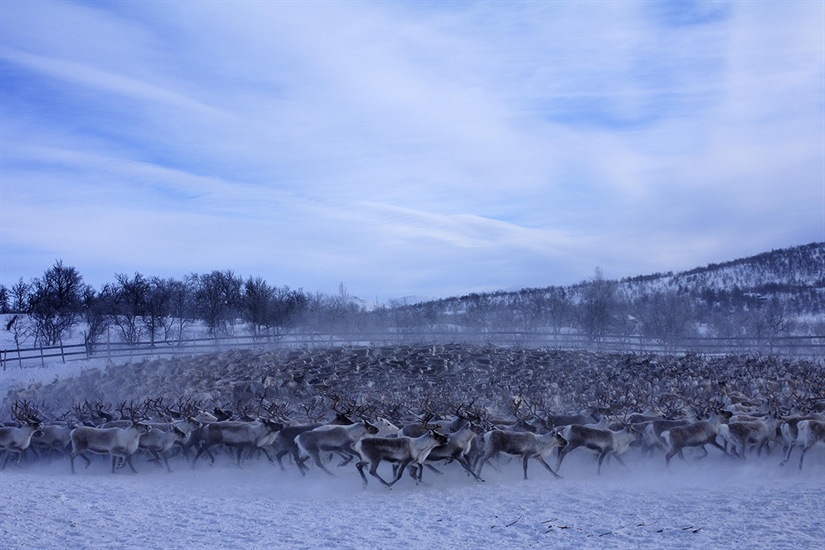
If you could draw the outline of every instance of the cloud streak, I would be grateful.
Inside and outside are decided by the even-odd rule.
[[[58,256],[96,284],[111,281],[113,272],[135,272],[179,277],[191,271],[230,269],[281,284],[333,293],[340,281],[361,298],[434,297],[484,290],[571,283],[591,276],[597,264],[611,277],[686,268],[825,238],[825,32],[819,3],[606,3],[602,2],[320,3],[144,3],[4,2],[0,24],[0,179],[0,283],[40,275]]]

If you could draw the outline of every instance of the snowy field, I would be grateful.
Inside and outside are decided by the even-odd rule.
[[[528,481],[522,481],[519,461],[502,464],[500,473],[488,466],[484,471],[485,483],[474,482],[455,465],[445,465],[443,477],[425,471],[425,484],[417,487],[407,475],[390,491],[371,479],[366,491],[354,467],[338,469],[333,479],[315,469],[302,479],[293,464],[283,471],[263,460],[247,462],[241,470],[220,454],[216,466],[200,461],[194,469],[180,458],[170,461],[174,474],[136,457],[137,475],[122,470],[112,476],[108,460],[100,456],[87,470],[78,460],[78,474],[72,476],[67,459],[8,466],[0,475],[0,547],[5,548],[402,548],[710,548],[818,548],[825,539],[825,447],[818,445],[807,454],[803,471],[797,474],[798,450],[787,467],[779,467],[779,452],[744,462],[725,457],[713,448],[705,460],[674,460],[669,473],[660,454],[646,459],[632,449],[625,458],[628,469],[607,461],[600,477],[592,454],[582,449],[571,452],[560,470],[564,478],[556,481],[537,462],[531,462]],[[92,365],[79,363],[0,373],[0,392],[7,388],[72,375]],[[382,465],[382,473],[389,476],[389,466]]]
[[[3,548],[238,548],[524,548],[535,547],[584,548],[816,548],[825,540],[825,453],[822,448],[810,451],[802,475],[793,468],[779,468],[776,454],[744,465],[715,453],[701,461],[675,462],[669,474],[660,455],[649,459],[628,456],[629,471],[612,462],[596,477],[594,460],[586,450],[572,452],[561,468],[564,479],[555,480],[536,463],[530,465],[529,480],[523,481],[517,460],[501,466],[503,471],[485,470],[486,483],[476,483],[450,464],[442,477],[426,471],[425,485],[417,486],[407,476],[390,491],[372,481],[365,491],[354,467],[339,469],[333,479],[315,469],[303,480],[294,467],[283,472],[263,460],[239,469],[222,456],[215,467],[199,462],[194,469],[182,462],[173,462],[174,473],[137,461],[138,474],[109,472],[108,460],[100,458],[88,469],[70,475],[68,460],[6,468],[0,475],[0,535]]]

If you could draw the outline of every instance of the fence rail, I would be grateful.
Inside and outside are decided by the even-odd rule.
[[[200,354],[223,350],[249,348],[266,349],[328,346],[379,345],[426,342],[443,344],[465,342],[513,346],[646,353],[666,353],[695,352],[705,354],[751,353],[756,352],[784,356],[819,359],[825,357],[825,336],[792,336],[767,339],[743,338],[688,338],[666,344],[638,336],[607,336],[595,341],[582,334],[566,333],[505,331],[469,332],[422,331],[401,333],[374,332],[322,333],[298,332],[267,337],[231,336],[134,343],[116,342],[98,343],[91,346],[76,344],[20,349],[0,349],[0,363],[4,372],[7,368],[44,366],[47,362],[84,360],[99,358],[111,360],[120,359]]]

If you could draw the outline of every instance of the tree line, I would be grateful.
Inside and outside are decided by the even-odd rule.
[[[84,282],[78,270],[57,260],[41,277],[15,283],[10,289],[0,284],[0,310],[8,315],[5,328],[12,333],[17,346],[53,346],[79,334],[90,350],[106,336],[129,344],[176,341],[197,325],[213,336],[236,335],[238,330],[255,337],[276,338],[296,331],[326,333],[336,332],[414,335],[430,331],[479,334],[502,331],[569,333],[582,334],[595,343],[609,336],[649,338],[667,347],[692,337],[753,338],[761,342],[788,335],[825,335],[825,293],[817,285],[789,290],[781,280],[762,287],[766,294],[734,288],[651,285],[640,293],[639,278],[621,281],[607,279],[598,267],[593,277],[576,285],[506,292],[481,293],[411,304],[399,300],[371,307],[349,294],[343,282],[334,296],[270,284],[261,277],[242,277],[228,270],[168,279],[140,274],[118,274],[98,291]]]

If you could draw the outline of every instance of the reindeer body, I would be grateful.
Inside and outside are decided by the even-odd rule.
[[[149,432],[151,428],[147,425],[139,423],[133,423],[129,426],[124,428],[97,428],[82,426],[76,428],[71,432],[72,448],[70,458],[72,473],[75,473],[74,460],[78,455],[85,460],[88,468],[90,461],[85,455],[86,451],[101,454],[109,454],[112,458],[112,473],[115,473],[116,459],[121,458],[136,473],[130,457],[138,450],[140,436]]]
[[[561,477],[543,460],[554,448],[567,446],[567,440],[555,430],[539,435],[529,432],[516,432],[493,430],[484,434],[484,450],[478,462],[476,473],[479,477],[486,462],[491,458],[501,453],[520,456],[522,460],[524,480],[527,480],[527,466],[530,458],[535,458],[557,478]]]
[[[366,465],[370,464],[369,473],[385,486],[389,488],[399,480],[407,466],[414,464],[420,469],[430,452],[437,446],[447,443],[448,438],[434,430],[432,430],[417,438],[412,438],[404,436],[380,438],[376,437],[367,437],[360,440],[357,446],[363,460],[359,461],[356,466],[366,488],[368,482],[363,470]],[[382,461],[390,462],[398,465],[394,478],[391,482],[387,482],[378,474],[377,469]],[[416,482],[420,482],[420,476]]]
[[[557,468],[559,468],[565,456],[571,451],[579,447],[584,447],[598,451],[598,465],[597,474],[599,474],[604,458],[609,455],[613,456],[620,464],[625,465],[620,455],[626,452],[630,444],[641,437],[641,433],[635,428],[631,426],[625,427],[618,431],[614,431],[607,429],[602,429],[579,425],[573,425],[565,427],[562,433],[568,444],[559,453]]]
[[[334,475],[324,465],[320,456],[320,452],[336,452],[350,458],[341,465],[349,463],[353,458],[361,458],[353,446],[356,442],[368,434],[375,434],[379,431],[377,427],[365,421],[353,424],[345,426],[337,425],[326,425],[304,432],[295,437],[295,443],[304,454],[312,458],[317,466],[329,475]]]

